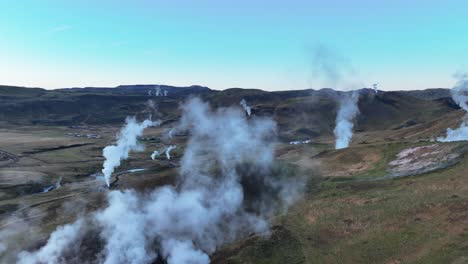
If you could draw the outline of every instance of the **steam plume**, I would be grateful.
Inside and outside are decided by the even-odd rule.
[[[168,147],[167,147],[165,151],[166,158],[169,160],[171,159],[170,152],[177,147],[175,146],[177,145],[172,145]]]
[[[458,74],[455,76],[459,79],[457,83],[451,90],[451,94],[453,99],[461,108],[465,110],[465,116],[459,128],[455,129],[448,128],[447,131],[446,137],[440,137],[436,139],[439,141],[444,142],[461,141],[468,140],[468,74]]]
[[[358,92],[354,91],[355,92],[345,94],[341,97],[339,102],[339,107],[336,119],[336,126],[334,130],[335,140],[335,149],[342,149],[348,147],[353,134],[354,120],[359,111],[357,103],[358,101]]]
[[[159,96],[162,95],[162,91],[159,85],[155,88],[155,96]]]
[[[61,188],[62,177],[59,177],[59,178],[56,183],[55,185],[55,189],[57,189]]]
[[[139,194],[131,190],[108,192],[108,207],[91,215],[100,231],[100,236],[104,244],[104,251],[96,255],[102,256],[102,263],[153,263],[157,258],[164,259],[170,264],[190,263],[195,264],[209,263],[209,256],[220,246],[252,232],[266,234],[269,230],[267,219],[280,209],[286,208],[297,198],[303,182],[273,175],[274,152],[276,125],[270,118],[254,118],[247,120],[244,114],[237,108],[229,108],[213,110],[199,99],[191,99],[183,107],[183,114],[177,130],[190,130],[190,136],[181,161],[180,173],[175,186],[169,185],[158,188],[149,194]],[[81,242],[75,231],[54,250],[56,257],[74,240],[77,245]],[[59,228],[52,235],[45,247],[34,253],[23,252],[20,256],[37,256],[52,244],[63,228]]]
[[[468,73],[463,73],[465,74],[456,74],[455,77],[458,78],[457,84],[452,88],[451,92],[453,100],[462,108],[467,112],[468,112]]]
[[[379,84],[378,83],[374,83],[373,85],[372,83],[372,88],[376,94],[377,92],[378,94],[378,88]]]
[[[154,96],[159,97],[163,96],[167,96],[168,95],[168,91],[166,90],[161,89],[161,85],[159,85],[154,88]],[[151,89],[148,90],[148,95],[151,96],[153,96],[153,90]]]
[[[459,128],[455,129],[448,128],[446,133],[446,137],[438,137],[437,140],[441,142],[445,142],[462,141],[468,140],[468,123],[465,119],[461,124]]]
[[[30,247],[34,245],[33,241],[38,239],[42,236],[41,229],[36,225],[37,221],[42,221],[42,215],[36,216],[41,212],[34,210],[26,212],[26,217],[22,218],[15,215],[2,219],[5,220],[0,223],[0,263],[16,263],[17,255],[24,249],[21,247]],[[33,220],[32,222],[28,220]]]
[[[121,160],[127,159],[130,151],[141,151],[145,148],[137,142],[137,138],[143,134],[144,129],[151,126],[159,125],[159,122],[154,122],[150,120],[145,120],[141,123],[138,123],[134,117],[126,119],[126,124],[119,133],[117,143],[118,144],[114,145],[108,146],[103,149],[103,155],[105,159],[103,166],[102,172],[107,186],[110,186],[110,178],[116,167],[120,166]]]
[[[80,230],[83,226],[83,221],[80,219],[73,223],[58,227],[51,235],[47,243],[41,249],[37,251],[32,253],[24,251],[19,253],[18,258],[18,263],[23,264],[48,263],[56,264],[57,263],[63,263],[65,262],[62,256],[68,247],[71,247],[74,242],[80,238]]]
[[[106,240],[105,249],[105,253],[106,257],[104,261],[105,264],[122,263],[132,263],[136,264],[145,263],[150,263],[155,256],[148,247],[148,243],[145,230],[146,215],[138,208],[141,202],[136,194],[131,191],[110,191],[108,195],[109,206],[104,210],[95,214],[96,219],[100,225],[101,229],[101,236]]]
[[[354,120],[359,112],[358,106],[359,94],[356,89],[363,87],[355,78],[356,74],[349,61],[349,60],[328,48],[324,46],[320,46],[315,50],[313,59],[314,65],[314,74],[324,81],[327,85],[331,85],[332,88],[351,92],[337,94],[336,99],[339,105],[334,132],[335,138],[335,149],[340,149],[348,147],[353,134]]]
[[[313,142],[309,139],[305,140],[290,141],[289,144],[292,145],[296,145],[307,144]]]
[[[247,103],[245,99],[242,99],[240,103],[240,104],[243,108],[249,117],[251,114],[251,108]]]
[[[151,154],[151,159],[154,160],[155,160],[156,157],[160,155],[160,152],[156,150]]]

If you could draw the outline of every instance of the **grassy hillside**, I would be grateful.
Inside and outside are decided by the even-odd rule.
[[[332,176],[323,178],[317,177],[310,180],[306,194],[288,213],[279,217],[273,221],[272,235],[268,237],[252,237],[225,247],[215,255],[215,263],[466,263],[468,259],[468,173],[468,157],[464,157],[459,163],[449,168],[411,177],[391,179],[361,178],[365,174],[385,175],[385,165],[394,157],[398,150],[412,145],[391,144],[393,146],[377,145],[366,147],[376,149],[379,156],[374,164],[356,175],[336,178]],[[344,161],[342,155],[332,155],[321,160],[327,166]],[[363,159],[357,158],[343,166],[334,169],[336,173],[352,169],[351,164],[366,163]],[[340,152],[360,153],[358,149],[348,149]]]
[[[317,91],[311,90],[276,92],[269,92],[252,89],[230,89],[222,91],[214,91],[207,88],[195,86],[183,88],[164,86],[160,86],[171,92],[165,97],[148,96],[148,91],[152,91],[155,86],[141,86],[120,86],[116,88],[93,88],[52,90],[34,89],[16,87],[0,87],[0,119],[15,124],[74,125],[81,124],[111,124],[120,122],[125,116],[140,113],[147,107],[148,100],[153,100],[162,114],[170,114],[177,115],[177,105],[190,96],[200,96],[216,107],[235,105],[239,105],[240,100],[244,98],[253,108],[253,112],[259,115],[274,115],[285,133],[296,134],[302,137],[313,137],[319,134],[329,134],[332,129],[337,109],[337,98],[341,92],[325,89]],[[362,114],[358,116],[356,130],[381,130],[415,125],[439,117],[457,108],[450,101],[436,100],[425,100],[395,92],[383,92],[375,94],[363,89],[360,98],[359,107]]]
[[[247,235],[218,249],[211,257],[212,263],[468,263],[468,142],[438,143],[432,139],[445,133],[447,127],[457,127],[466,114],[449,99],[418,91],[416,95],[409,92],[385,92],[361,91],[359,106],[360,113],[355,122],[355,132],[349,149],[334,150],[333,131],[338,104],[336,99],[343,94],[330,89],[269,92],[253,89],[210,90],[205,87],[163,87],[173,92],[163,97],[149,96],[147,92],[156,86],[141,85],[99,89],[95,88],[54,90],[32,89],[17,87],[0,87],[0,228],[11,227],[16,233],[7,242],[30,250],[42,246],[52,231],[59,225],[72,222],[80,215],[97,210],[105,205],[105,193],[95,175],[102,170],[102,149],[113,142],[126,116],[146,117],[152,115],[164,121],[160,127],[148,128],[139,140],[146,148],[141,152],[131,153],[112,176],[112,189],[135,189],[143,193],[159,186],[174,183],[188,135],[182,132],[169,140],[167,134],[180,116],[180,104],[190,96],[200,96],[215,107],[238,106],[241,99],[246,99],[255,116],[271,116],[278,124],[278,138],[276,153],[276,165],[288,174],[305,177],[307,183],[300,199],[286,212],[279,211],[271,220],[271,234]],[[169,161],[162,155],[155,160],[150,159],[151,152],[165,148],[169,143],[178,145]],[[84,253],[92,257],[102,246],[97,238],[90,235]],[[15,254],[0,253],[0,262],[13,263]],[[309,144],[291,145],[288,141],[310,139]],[[45,192],[49,186],[60,186]],[[437,95],[446,93],[437,89]]]

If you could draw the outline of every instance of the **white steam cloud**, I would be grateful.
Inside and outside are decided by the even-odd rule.
[[[274,170],[274,150],[276,134],[276,123],[270,118],[253,118],[248,120],[239,108],[223,108],[213,111],[209,105],[196,98],[188,101],[182,108],[182,117],[176,129],[191,132],[182,158],[178,177],[174,186],[168,185],[155,189],[149,194],[140,194],[130,190],[121,191],[117,190],[108,192],[108,207],[90,216],[98,229],[104,250],[92,256],[100,256],[98,262],[111,264],[128,263],[154,263],[157,259],[166,261],[170,264],[190,263],[195,264],[205,264],[210,262],[209,255],[222,245],[251,233],[267,234],[269,230],[268,219],[292,203],[299,195],[303,182],[299,179],[287,178]],[[20,262],[28,259],[42,261],[46,255],[48,260],[60,260],[61,254],[72,241],[78,245],[83,242],[79,235],[79,224],[57,228],[44,247],[33,253],[24,252],[19,255],[20,263],[35,263],[35,262]],[[134,131],[122,130],[130,134]]]
[[[37,251],[32,253],[24,251],[19,253],[17,263],[22,264],[51,263],[49,264],[66,263],[62,256],[65,251],[74,244],[76,240],[80,239],[80,230],[83,226],[83,221],[80,219],[75,222],[76,223],[68,224],[63,226],[59,226],[51,235],[45,246]]]
[[[251,114],[251,108],[247,103],[245,99],[242,99],[240,103],[240,104],[243,108],[244,110],[247,114],[249,117]]]
[[[157,150],[155,150],[151,155],[151,159],[153,160],[157,159],[155,158],[160,155],[160,152]]]
[[[139,209],[140,203],[139,197],[133,191],[112,191],[108,193],[109,206],[103,211],[96,213],[95,217],[102,229],[101,235],[105,240],[105,253],[106,257],[103,263],[107,264],[122,263],[130,263],[135,264],[146,263],[150,263],[155,256],[148,247],[145,229],[146,220],[147,221],[145,213]]]
[[[308,144],[312,142],[310,139],[306,139],[308,140],[304,140],[290,141],[289,144],[291,145],[295,145]]]
[[[322,79],[327,85],[331,85],[334,89],[349,91],[341,94],[337,94],[336,98],[339,104],[334,131],[335,139],[335,149],[347,148],[353,135],[354,119],[359,113],[358,103],[359,99],[359,93],[356,89],[362,88],[363,86],[360,82],[356,80],[356,73],[349,60],[328,48],[324,46],[320,46],[315,49],[313,58],[314,68],[314,75]]]
[[[455,77],[459,79],[458,80],[457,84],[451,90],[452,97],[455,102],[462,108],[467,112],[468,112],[468,74],[456,74]]]
[[[336,119],[336,125],[334,129],[335,141],[335,149],[340,149],[347,148],[351,140],[353,134],[354,120],[356,116],[359,112],[359,109],[357,104],[359,95],[355,90],[354,92],[344,94],[340,99],[339,107]]]
[[[143,121],[142,123],[138,123],[134,117],[126,119],[126,124],[119,133],[117,143],[118,144],[114,145],[108,146],[103,149],[103,155],[105,159],[103,166],[102,172],[107,186],[110,186],[110,178],[116,167],[120,166],[121,160],[127,159],[130,151],[141,151],[145,148],[140,144],[138,142],[137,138],[143,134],[144,129],[151,126],[159,125],[159,122],[154,122],[148,119]]]
[[[24,249],[21,247],[30,247],[34,245],[33,241],[42,238],[41,229],[37,225],[37,221],[42,222],[42,215],[39,210],[32,210],[27,212],[24,218],[15,215],[5,218],[0,224],[0,263],[16,263],[17,255]]]
[[[164,151],[164,153],[166,157],[167,160],[170,160],[171,158],[171,154],[170,156],[171,151],[175,149],[178,146],[174,145],[169,145],[171,146],[166,147]],[[151,155],[151,159],[154,160],[155,160],[157,156],[161,155],[162,153],[157,150],[155,150]]]
[[[465,116],[459,128],[454,129],[448,128],[447,131],[446,137],[440,137],[436,140],[442,142],[463,141],[468,140],[468,74],[459,74],[455,76],[459,79],[457,83],[451,90],[451,94],[453,99],[461,108],[465,110]]]
[[[161,89],[161,87],[159,84],[156,88],[155,86],[154,93],[152,89],[150,89],[148,90],[148,94],[149,96],[153,96],[153,95],[157,97],[164,96],[168,96],[168,91],[166,90]]]
[[[438,136],[437,141],[444,142],[463,141],[464,141],[468,140],[468,121],[464,120],[461,124],[459,128],[454,129],[448,128],[445,137],[439,137]]]
[[[170,145],[170,146],[166,148],[165,153],[167,159],[170,160],[171,158],[170,152],[177,147],[175,146],[177,145]]]

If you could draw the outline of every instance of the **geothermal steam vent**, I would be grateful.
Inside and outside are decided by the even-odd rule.
[[[248,120],[240,108],[222,108],[215,111],[199,99],[191,99],[182,106],[183,114],[176,131],[189,130],[190,134],[181,163],[180,172],[175,185],[168,185],[154,189],[151,193],[141,194],[131,190],[116,190],[108,191],[106,208],[82,217],[70,224],[58,227],[51,235],[45,245],[36,251],[30,252],[24,251],[19,254],[19,263],[47,262],[52,263],[66,261],[70,258],[79,258],[87,254],[81,254],[89,235],[97,232],[101,251],[91,255],[100,257],[104,263],[151,263],[158,259],[163,259],[172,264],[187,263],[209,263],[209,256],[220,246],[250,233],[269,234],[269,225],[267,219],[280,209],[287,207],[297,196],[301,186],[301,182],[288,180],[275,176],[273,169],[274,147],[276,132],[276,124],[272,119],[254,117]],[[142,146],[137,143],[136,138],[145,128],[157,124],[149,120],[139,123],[133,118],[128,118],[126,126],[121,131],[116,145],[108,147],[104,150],[105,161],[103,170],[108,185],[110,176],[122,159],[128,158],[129,152],[141,150]],[[95,261],[95,259],[82,259],[81,261]],[[250,190],[246,194],[246,188],[255,188]],[[169,155],[170,146],[165,154]],[[260,183],[254,185],[248,182]]]

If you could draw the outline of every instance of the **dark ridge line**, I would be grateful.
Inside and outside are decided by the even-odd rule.
[[[80,147],[93,144],[95,143],[82,143],[80,144],[75,144],[63,146],[53,147],[49,148],[45,148],[37,149],[33,151],[23,152],[23,154],[36,154],[40,153],[53,151],[65,149]]]

